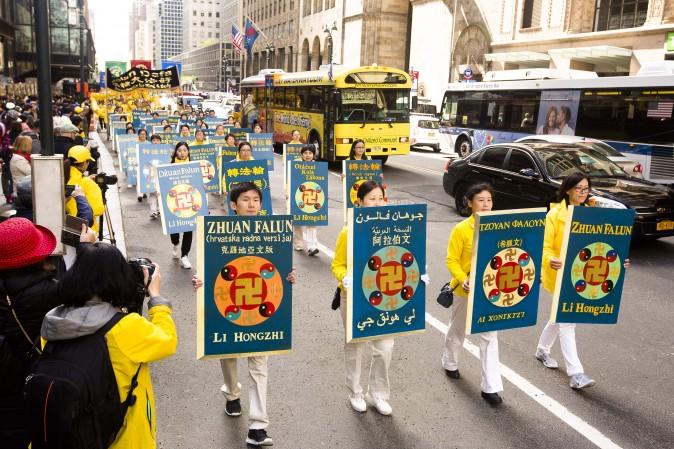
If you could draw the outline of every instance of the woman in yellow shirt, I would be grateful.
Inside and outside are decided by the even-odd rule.
[[[182,241],[182,245],[180,241],[180,233],[174,233],[170,234],[170,238],[173,245],[173,259],[179,259],[182,267],[189,270],[191,266],[188,256],[191,247],[193,236],[192,231],[183,232]],[[176,146],[171,161],[172,164],[186,163],[190,161],[189,148],[188,142],[181,141]]]
[[[455,226],[451,233],[447,250],[446,265],[453,278],[451,282],[451,287],[458,287],[454,292],[454,301],[451,311],[442,359],[442,364],[448,377],[452,379],[459,379],[458,359],[465,339],[465,329],[467,310],[467,296],[470,289],[470,273],[473,245],[475,214],[479,212],[486,212],[491,211],[493,204],[492,199],[493,191],[491,185],[484,183],[480,183],[469,188],[466,194],[467,201],[472,211],[472,215]],[[503,390],[498,349],[498,336],[496,331],[479,333],[480,358],[482,375],[481,388],[481,395],[490,405],[499,405],[503,400],[498,393]]]
[[[205,133],[202,129],[197,129],[194,134],[195,138],[195,140],[191,143],[194,145],[204,145],[208,143]]]

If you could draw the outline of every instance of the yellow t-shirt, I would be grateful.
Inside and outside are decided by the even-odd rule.
[[[449,271],[452,276],[451,287],[459,285],[454,292],[457,296],[467,297],[466,293],[460,286],[469,276],[470,272],[472,255],[472,249],[474,233],[474,218],[471,214],[471,216],[457,224],[452,230],[447,248],[446,265]]]

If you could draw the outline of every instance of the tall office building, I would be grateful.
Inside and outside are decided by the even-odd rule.
[[[157,14],[158,18],[157,22],[158,30],[157,29],[159,61],[154,62],[166,60],[183,52],[183,0],[159,0]]]
[[[195,49],[200,46],[221,41],[230,32],[223,25],[224,0],[184,0],[183,29],[184,33],[183,37],[184,51]]]

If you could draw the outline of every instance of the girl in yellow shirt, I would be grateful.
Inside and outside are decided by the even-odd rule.
[[[480,183],[469,188],[466,194],[466,198],[472,211],[472,215],[455,226],[451,233],[447,250],[446,265],[452,276],[451,287],[458,287],[454,292],[454,300],[450,315],[444,350],[442,357],[442,364],[448,377],[452,379],[459,379],[458,361],[465,337],[465,329],[467,310],[467,296],[470,289],[470,274],[475,216],[476,212],[486,212],[491,211],[493,204],[492,199],[493,191],[491,185],[484,183]],[[480,358],[482,375],[481,388],[481,395],[490,405],[499,405],[503,400],[498,393],[503,390],[498,349],[498,336],[496,331],[479,333]]]
[[[183,232],[182,245],[180,241],[180,234],[176,233],[170,234],[170,238],[173,245],[173,259],[179,259],[182,267],[189,270],[191,266],[188,256],[191,247],[193,235],[191,231]],[[183,141],[177,144],[171,159],[171,163],[186,163],[190,161],[189,150],[189,145]]]

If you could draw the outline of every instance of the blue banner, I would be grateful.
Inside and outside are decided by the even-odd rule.
[[[117,137],[118,141],[118,161],[122,172],[126,174],[127,170],[129,152],[134,148],[137,143],[137,137],[135,134],[131,135],[124,134]]]
[[[252,147],[253,158],[257,160],[266,160],[268,164],[268,171],[274,171],[274,157],[273,138],[273,134],[269,133],[262,133],[258,134],[250,133],[248,136],[248,140]]]
[[[128,185],[137,186],[138,155],[138,142],[129,146],[127,150],[127,158],[126,177]]]
[[[348,209],[353,208],[354,204],[357,199],[357,192],[360,185],[366,181],[371,180],[381,183],[383,178],[382,165],[381,161],[375,160],[343,160],[343,187],[344,219],[346,220]]]
[[[237,128],[231,127],[228,132],[234,135],[236,140],[237,144],[243,141],[246,141],[247,138],[249,133],[252,133],[252,129],[248,128]]]
[[[563,265],[562,272],[557,275],[551,313],[551,322],[564,323],[613,324],[617,323],[625,273],[623,265],[628,256],[635,214],[634,209],[613,209],[593,207],[578,207],[570,206],[566,223],[565,234],[560,255]]]
[[[284,144],[283,149],[283,154],[282,158],[284,170],[284,176],[283,181],[285,186],[287,187],[289,179],[289,162],[301,158],[301,149],[305,144],[294,144],[290,143],[288,144]]]
[[[353,280],[353,287],[347,290],[347,315],[346,342],[367,340],[421,332],[425,329],[425,285],[421,278],[426,266],[426,228],[427,208],[425,204],[414,205],[353,208],[349,210],[348,226],[347,273]]]
[[[149,193],[156,192],[156,167],[162,165],[170,163],[170,154],[172,149],[171,145],[165,144],[140,143],[138,146],[138,153],[137,194]]]
[[[536,325],[537,317],[546,208],[516,210],[479,213],[475,219],[470,277],[470,289],[466,319],[466,333],[471,334]]]
[[[258,161],[253,160],[249,161],[222,162],[223,182],[223,190],[229,192],[234,184],[245,182],[252,182],[258,186],[262,192],[262,206],[259,215],[273,215],[269,178],[266,161]],[[229,198],[227,196],[227,205],[229,214],[233,216],[234,212],[231,208]]]
[[[196,230],[196,217],[208,214],[208,200],[203,184],[201,170],[199,161],[186,163],[162,165],[157,167],[159,201],[163,233],[169,234]]]
[[[291,161],[290,184],[288,199],[289,212],[293,217],[295,226],[328,226],[328,162],[317,162]]]
[[[181,62],[167,61],[163,60],[165,61],[161,61],[161,66],[163,71],[172,67],[176,67],[179,76],[181,75],[182,69],[182,64]]]
[[[205,190],[209,193],[220,193],[220,170],[218,167],[218,157],[221,149],[214,144],[207,144],[203,145],[194,145],[190,146],[190,161],[199,161],[200,163]]]
[[[197,358],[227,358],[277,354],[290,351],[292,335],[292,286],[286,279],[292,268],[292,217],[283,215],[270,217],[205,216],[198,219],[198,275],[204,282],[204,287],[199,289],[197,305]]]

